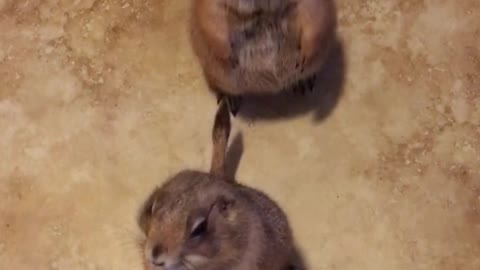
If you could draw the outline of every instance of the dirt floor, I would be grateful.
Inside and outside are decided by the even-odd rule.
[[[325,70],[317,81],[317,91],[303,98],[289,95],[267,100],[249,100],[234,123],[232,163],[239,181],[261,189],[278,201],[289,215],[298,242],[310,270],[406,270],[479,270],[480,264],[480,2],[476,0],[338,0],[339,42]],[[187,24],[189,0],[0,0],[0,269],[141,270],[135,219],[137,209],[151,189],[182,168],[208,169],[210,157],[210,131],[216,101],[208,91],[188,43]]]

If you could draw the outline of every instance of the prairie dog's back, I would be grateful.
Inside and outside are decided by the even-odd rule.
[[[264,252],[269,253],[264,255],[266,257],[281,255],[278,253],[284,253],[284,255],[288,257],[293,250],[292,242],[293,242],[291,229],[287,217],[281,208],[271,199],[267,195],[260,191],[246,186],[240,186],[240,191],[244,196],[250,207],[252,212],[262,223],[263,234],[268,242],[263,244],[266,245]]]

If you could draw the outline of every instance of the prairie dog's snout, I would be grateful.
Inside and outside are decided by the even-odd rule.
[[[161,244],[157,241],[147,241],[144,251],[144,256],[149,265],[151,270],[184,270],[189,268],[184,264],[187,262],[191,265],[193,265],[198,268],[202,266],[208,259],[202,256],[194,255],[183,255],[177,251],[170,252],[162,248]]]
[[[166,270],[175,270],[180,269],[180,261],[177,254],[172,255],[165,254],[162,249],[161,244],[152,242],[147,242],[144,250],[144,254],[145,258],[153,267],[157,267]]]

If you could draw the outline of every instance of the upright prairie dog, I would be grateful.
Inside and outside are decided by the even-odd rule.
[[[240,106],[240,97],[245,94],[261,95],[277,93],[289,88],[297,89],[306,87],[312,89],[315,73],[319,71],[327,56],[335,36],[336,19],[335,8],[333,0],[193,0],[192,4],[190,25],[192,47],[198,59],[210,88],[219,97],[227,96],[230,104],[230,109],[235,116]]]
[[[145,269],[152,270],[286,270],[295,268],[295,256],[291,231],[286,216],[277,204],[260,191],[239,184],[225,176],[225,153],[230,130],[230,114],[226,101],[222,100],[216,115],[213,131],[213,155],[210,173],[187,170],[180,172],[168,180],[165,184],[153,191],[142,207],[137,222],[146,236],[143,244]]]

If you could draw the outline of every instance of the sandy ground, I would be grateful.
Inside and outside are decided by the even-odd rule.
[[[280,203],[288,214],[306,261],[312,270],[408,269],[431,270],[479,270],[480,264],[480,2],[476,0],[338,0],[339,44],[323,75],[317,82],[317,91],[304,98],[289,96],[272,100],[247,102],[242,115],[234,120],[236,139],[232,160],[239,160],[237,175],[239,181],[264,190]],[[136,244],[139,234],[135,224],[136,211],[145,196],[168,176],[185,167],[207,169],[210,157],[210,127],[216,104],[206,87],[189,46],[186,29],[188,1],[144,0],[0,0],[0,269],[65,269],[72,270],[141,269],[139,252]]]

